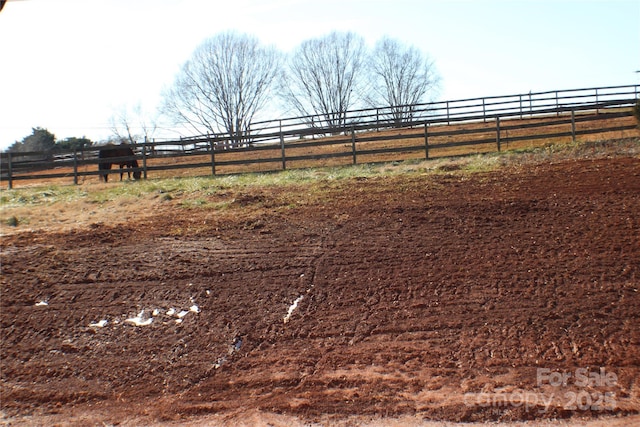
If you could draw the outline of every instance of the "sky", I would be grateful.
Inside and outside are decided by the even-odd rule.
[[[438,101],[563,89],[640,84],[640,7],[639,0],[474,0],[45,0],[8,0],[0,15],[0,151],[29,135],[34,127],[46,128],[60,140],[69,137],[86,137],[100,142],[112,136],[111,120],[124,110],[138,108],[145,117],[155,117],[165,89],[172,84],[181,67],[202,41],[221,32],[233,30],[255,36],[266,45],[272,45],[287,53],[307,39],[323,36],[333,31],[352,31],[363,37],[370,48],[384,35],[416,47],[433,60],[441,78]],[[175,137],[188,134],[159,119],[156,137]],[[270,118],[278,118],[278,111],[263,114]]]

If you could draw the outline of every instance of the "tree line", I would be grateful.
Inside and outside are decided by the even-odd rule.
[[[158,112],[174,125],[184,127],[197,134],[225,134],[240,142],[250,131],[252,123],[260,119],[272,119],[278,112],[293,116],[309,117],[309,125],[332,129],[342,129],[345,125],[347,111],[361,108],[390,107],[384,111],[390,111],[388,119],[400,124],[410,118],[412,104],[431,101],[436,96],[440,80],[433,61],[427,55],[416,48],[389,37],[382,37],[371,49],[367,48],[363,38],[352,32],[333,32],[328,35],[303,41],[287,55],[271,46],[264,46],[255,36],[230,31],[215,35],[203,41],[182,66],[173,83],[162,94],[162,103]],[[142,129],[143,137],[150,137],[158,126],[147,120],[138,105],[131,110],[123,108],[111,118],[112,137],[109,142],[120,143],[135,143],[140,136],[133,132],[133,128]],[[78,149],[90,146],[94,143],[86,138],[69,138],[59,141],[45,129],[33,127],[33,133],[9,147],[9,152],[42,151],[54,151],[64,149]]]
[[[71,150],[79,150],[93,145],[93,141],[83,136],[82,138],[72,137],[66,138],[62,140],[57,140],[56,136],[45,128],[35,127],[30,135],[26,136],[20,141],[14,142],[7,150],[7,152],[17,153],[32,152],[51,152]]]
[[[434,97],[439,86],[439,77],[432,60],[418,49],[388,37],[380,39],[372,49],[367,49],[363,37],[351,32],[333,32],[325,36],[304,41],[290,53],[285,55],[273,47],[263,45],[252,35],[226,32],[211,37],[198,46],[182,67],[173,84],[163,95],[162,113],[176,124],[187,126],[197,134],[228,134],[240,140],[250,131],[252,122],[275,110],[302,117],[315,117],[309,124],[338,130],[344,126],[347,111],[359,108],[391,107],[391,119],[400,123],[410,116],[410,105],[428,101],[427,97]]]

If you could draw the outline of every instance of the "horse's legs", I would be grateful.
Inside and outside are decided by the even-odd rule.
[[[135,166],[131,163],[133,162],[126,162],[128,163],[120,164],[120,168],[121,182],[123,178],[124,169],[125,167],[128,175],[128,180],[131,180],[131,171],[134,167]]]
[[[109,172],[111,169],[111,164],[109,163],[103,163],[105,164],[101,164],[101,171],[103,171],[100,176],[104,181],[106,183],[108,182],[108,178]]]

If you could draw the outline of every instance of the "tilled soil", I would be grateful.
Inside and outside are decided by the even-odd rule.
[[[634,415],[640,413],[640,158],[613,158],[527,165],[474,174],[447,171],[429,174],[319,182],[315,188],[268,188],[233,194],[212,194],[209,201],[229,200],[228,208],[179,207],[174,199],[144,218],[124,225],[88,224],[68,232],[39,231],[2,237],[1,362],[2,412],[9,425],[49,416],[69,424],[170,423],[214,415],[233,425],[247,413],[322,423],[382,418],[460,421],[509,421]]]

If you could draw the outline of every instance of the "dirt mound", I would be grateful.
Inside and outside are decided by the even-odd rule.
[[[215,416],[219,423],[265,414],[266,419],[292,417],[309,422],[354,422],[385,417],[457,421],[510,421],[637,414],[640,410],[640,311],[640,221],[640,159],[616,158],[529,165],[488,173],[470,174],[458,171],[373,178],[318,184],[312,199],[304,193],[285,194],[273,189],[245,189],[225,211],[213,212],[205,207],[177,208],[173,200],[158,206],[155,215],[117,227],[102,223],[65,232],[20,233],[2,238],[1,386],[3,415],[28,424],[31,416],[58,417],[72,423],[167,423]]]

